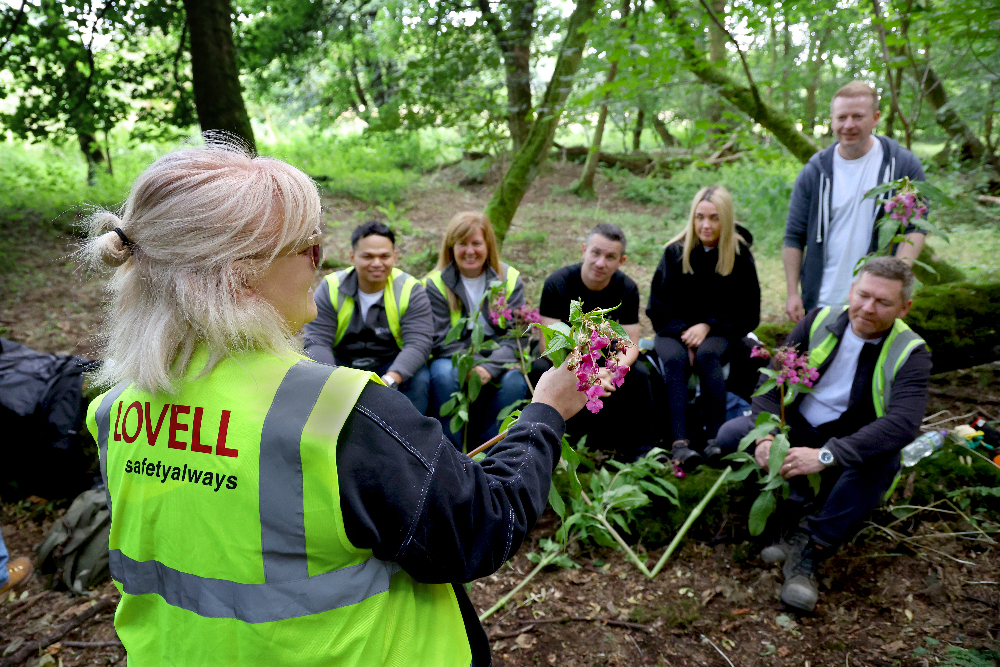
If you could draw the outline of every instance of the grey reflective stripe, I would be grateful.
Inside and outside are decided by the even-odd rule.
[[[169,604],[195,613],[202,617],[236,619],[249,623],[263,623],[297,618],[359,603],[370,597],[388,591],[392,576],[401,569],[397,564],[373,558],[357,565],[294,581],[260,584],[243,584],[225,580],[201,577],[176,570],[155,561],[136,562],[118,550],[111,550],[109,563],[111,571],[126,593],[133,595],[157,594]]]
[[[887,406],[891,395],[891,391],[897,369],[908,357],[912,351],[920,344],[924,344],[924,340],[910,328],[900,330],[891,343],[886,354],[882,369],[883,375],[883,385],[882,390],[883,404]]]
[[[263,424],[260,446],[259,465],[259,506],[261,525],[261,541],[265,579],[267,583],[293,581],[308,578],[308,571],[303,506],[303,480],[300,445],[302,432],[323,388],[334,369],[329,366],[309,361],[299,361],[287,371],[276,393]]]
[[[827,326],[836,322],[836,321],[843,312],[842,309],[836,309],[832,307],[825,307],[817,316],[818,321],[814,321],[811,335],[809,343],[809,349],[813,350],[820,346],[832,332],[827,331]]]
[[[123,381],[106,393],[95,414],[98,432],[99,459],[101,476],[104,483],[108,511],[111,512],[112,507],[107,472],[107,454],[109,438],[111,428],[110,421],[110,413],[115,402],[129,385],[130,383]]]

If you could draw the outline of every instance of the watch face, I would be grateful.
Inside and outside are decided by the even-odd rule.
[[[824,449],[820,449],[818,457],[819,461],[825,465],[829,465],[834,462],[834,458],[831,452]]]

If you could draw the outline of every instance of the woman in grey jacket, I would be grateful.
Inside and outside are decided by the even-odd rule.
[[[508,308],[516,310],[525,303],[524,285],[516,269],[501,263],[494,229],[488,217],[479,212],[463,212],[454,216],[449,223],[440,249],[437,268],[428,275],[425,282],[435,321],[435,340],[431,365],[431,415],[441,420],[445,432],[458,449],[462,447],[462,433],[450,430],[450,417],[441,417],[441,408],[460,388],[458,372],[450,356],[468,349],[472,341],[473,323],[469,313],[475,313],[487,339],[499,345],[494,350],[484,350],[475,356],[475,365],[469,373],[477,373],[484,386],[475,403],[477,414],[470,414],[469,432],[470,442],[489,439],[498,433],[497,417],[503,408],[526,398],[528,391],[527,385],[520,371],[506,367],[517,360],[517,343],[507,336],[508,330],[490,322],[487,293],[491,282],[501,281]],[[469,318],[460,335],[445,343],[449,332],[462,318]]]

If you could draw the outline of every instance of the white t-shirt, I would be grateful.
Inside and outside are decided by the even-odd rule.
[[[371,306],[377,303],[382,299],[384,292],[384,287],[383,289],[371,294],[364,292],[359,287],[358,294],[358,300],[361,313],[362,322],[367,322],[367,316]]]
[[[468,278],[460,274],[460,278],[467,295],[472,308],[475,309],[486,290],[486,273],[485,271],[476,278]],[[473,327],[473,319],[470,317],[468,325],[469,330]],[[481,310],[479,312],[479,319],[482,320]]]
[[[862,339],[853,333],[852,327],[848,324],[835,357],[820,378],[813,387],[814,391],[806,396],[800,405],[799,414],[815,427],[838,419],[847,409],[857,369],[860,354],[865,344],[878,344],[882,339],[868,340]]]
[[[839,149],[833,152],[833,187],[829,226],[825,233],[824,254],[824,267],[818,301],[819,306],[841,306],[847,299],[857,262],[867,254],[871,241],[876,203],[874,199],[863,199],[866,193],[877,185],[883,156],[882,144],[877,138],[873,138],[874,144],[867,154],[855,160],[848,160],[840,156]]]

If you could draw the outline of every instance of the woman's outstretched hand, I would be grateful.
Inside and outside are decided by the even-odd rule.
[[[561,366],[549,369],[540,378],[535,388],[532,402],[544,403],[556,409],[565,421],[579,412],[587,404],[587,395],[577,389],[577,378],[575,373],[568,370],[565,363]]]

